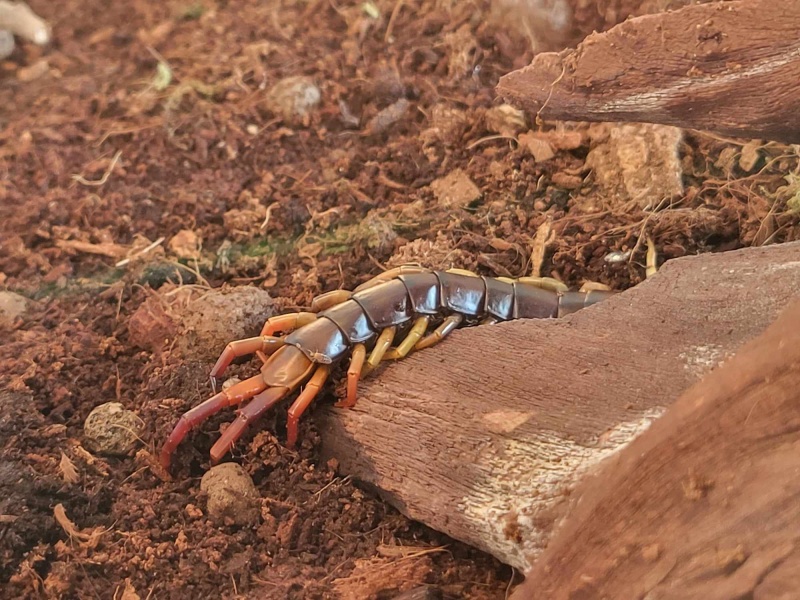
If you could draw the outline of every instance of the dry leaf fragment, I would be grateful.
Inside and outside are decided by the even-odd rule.
[[[434,553],[443,552],[447,550],[447,545],[433,547],[431,546],[411,546],[388,544],[380,544],[377,548],[377,552],[379,556],[390,558],[403,558],[418,557]]]
[[[552,147],[549,142],[533,134],[529,133],[519,134],[518,140],[521,146],[525,147],[534,158],[535,162],[543,162],[551,159],[556,155]]]
[[[744,172],[749,173],[753,171],[760,158],[759,150],[763,145],[763,141],[755,139],[748,142],[742,147],[739,162],[739,166]]]
[[[72,460],[62,451],[61,454],[61,459],[59,465],[59,469],[65,482],[72,484],[77,483],[80,479],[78,472]]]
[[[109,465],[104,461],[94,456],[90,453],[79,443],[73,447],[74,454],[101,475],[105,477],[109,476]]]
[[[492,248],[501,252],[514,249],[516,245],[500,238],[493,238],[489,243]]]
[[[75,240],[56,240],[55,245],[59,248],[76,252],[106,256],[112,258],[118,258],[125,255],[127,248],[118,244],[110,243],[103,243],[97,244]]]
[[[449,208],[456,207],[463,208],[480,199],[482,194],[480,190],[470,178],[463,170],[457,168],[452,171],[446,176],[436,179],[430,184],[430,188],[436,198],[444,208]]]
[[[189,259],[195,259],[200,258],[201,248],[202,244],[201,239],[195,231],[189,229],[185,229],[178,232],[172,237],[168,243],[168,249],[180,258]]]
[[[554,235],[551,226],[551,222],[548,218],[539,226],[532,242],[531,255],[531,276],[537,277],[541,275],[541,270],[548,245],[553,241]]]
[[[528,124],[524,112],[508,104],[504,104],[488,109],[485,114],[485,121],[487,130],[507,136],[512,137],[517,133],[527,128]]]
[[[95,548],[99,542],[104,532],[101,528],[96,528],[88,532],[83,531],[78,529],[76,525],[67,517],[65,509],[63,505],[59,503],[54,508],[54,516],[57,522],[72,540],[76,541],[82,546],[89,548]]]
[[[131,582],[130,578],[126,578],[124,582],[124,586],[118,600],[140,600],[140,596],[139,596]],[[116,592],[115,597],[116,599]]]

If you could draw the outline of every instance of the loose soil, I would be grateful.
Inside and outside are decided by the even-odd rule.
[[[0,68],[0,285],[33,300],[25,314],[0,321],[0,443],[0,584],[8,598],[183,598],[187,597],[388,598],[405,589],[428,583],[446,598],[503,598],[514,574],[495,560],[403,517],[320,457],[312,410],[302,424],[299,450],[283,448],[285,413],[270,414],[232,457],[252,476],[263,501],[257,527],[209,519],[199,479],[208,468],[207,452],[230,413],[209,421],[182,446],[171,478],[153,460],[179,414],[209,395],[207,349],[147,342],[135,313],[148,302],[179,314],[186,293],[201,295],[221,286],[254,286],[270,292],[277,310],[305,307],[321,291],[354,287],[389,266],[412,260],[431,265],[470,268],[489,275],[523,276],[535,271],[577,285],[591,279],[621,290],[643,280],[647,234],[664,260],[689,254],[799,239],[797,148],[687,133],[679,147],[685,192],[656,208],[600,190],[584,159],[605,134],[584,124],[542,126],[553,133],[549,160],[518,140],[531,126],[499,105],[493,89],[500,76],[532,60],[530,29],[515,28],[486,2],[209,2],[35,2],[30,5],[54,26],[55,43],[45,50],[24,43]],[[112,400],[137,413],[143,425],[139,448],[123,458],[95,455],[86,450],[82,424],[94,406]],[[320,101],[304,114],[274,86],[286,77],[303,77],[282,89],[300,89],[311,105],[318,89]],[[168,319],[149,331],[175,335]],[[252,374],[253,364],[235,366],[233,374]]]

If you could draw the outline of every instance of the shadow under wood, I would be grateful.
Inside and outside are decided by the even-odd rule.
[[[800,243],[672,260],[653,278],[605,302],[560,320],[527,320],[461,330],[439,346],[386,367],[361,384],[359,403],[351,410],[320,410],[324,455],[338,459],[341,471],[378,488],[401,512],[455,538],[471,544],[522,570],[529,570],[568,511],[572,491],[581,480],[650,426],[684,390],[764,330],[800,287]]]

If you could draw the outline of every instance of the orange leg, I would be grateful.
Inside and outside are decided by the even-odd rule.
[[[218,359],[211,371],[212,388],[216,389],[216,379],[221,376],[235,358],[251,354],[260,352],[266,355],[270,355],[284,344],[283,339],[273,336],[262,336],[230,342],[226,347]]]
[[[314,373],[306,386],[288,410],[287,431],[287,448],[292,449],[297,441],[298,433],[298,425],[299,419],[320,391],[330,372],[330,367],[327,365],[320,365]]]
[[[347,394],[345,399],[335,403],[336,407],[348,408],[355,405],[357,397],[357,388],[366,356],[366,349],[365,344],[361,343],[355,345],[352,351],[351,359],[347,374]]]
[[[261,336],[272,336],[279,332],[286,333],[290,333],[296,329],[316,320],[317,316],[314,312],[300,312],[296,313],[291,313],[269,318],[265,324],[261,332]]]
[[[176,448],[193,428],[224,408],[242,403],[263,391],[266,386],[260,374],[230,387],[211,397],[182,415],[167,439],[161,451],[160,462],[165,469],[169,468],[171,457]]]
[[[283,387],[269,388],[254,397],[252,401],[239,411],[237,419],[230,424],[210,450],[211,462],[215,465],[224,457],[243,434],[250,423],[256,420],[269,409],[290,393],[291,389]]]

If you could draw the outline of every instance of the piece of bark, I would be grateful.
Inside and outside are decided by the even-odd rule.
[[[676,11],[633,18],[603,33],[589,35],[575,50],[538,54],[530,65],[501,77],[496,91],[507,100],[546,119],[600,121],[632,121],[658,123],[737,136],[765,138],[792,143],[800,142],[800,96],[794,92],[800,76],[800,44],[796,33],[800,30],[800,3],[793,0],[740,0],[691,6]]]
[[[625,449],[576,493],[575,508],[522,586],[514,593],[514,599],[625,598],[667,599],[796,598],[800,595],[800,527],[800,400],[800,300],[796,300],[767,331],[684,394],[657,423]]]
[[[342,471],[376,487],[390,502],[408,516],[484,550],[516,568],[528,570],[548,542],[555,526],[565,516],[570,493],[583,477],[645,430],[682,392],[747,341],[762,332],[800,287],[800,242],[675,260],[666,263],[655,277],[619,295],[562,319],[518,321],[455,331],[444,343],[387,366],[360,384],[359,403],[351,410],[330,409],[321,411],[324,455],[338,459]]]

